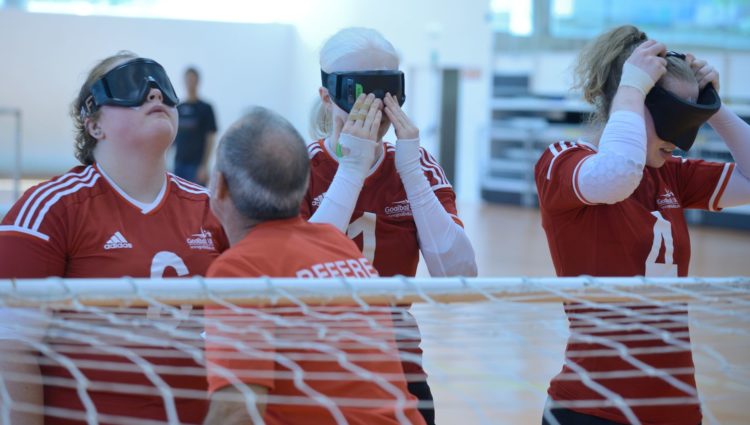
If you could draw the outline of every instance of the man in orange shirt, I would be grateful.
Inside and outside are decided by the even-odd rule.
[[[272,318],[269,309],[246,309],[241,317],[227,309],[209,308],[207,314],[207,350],[210,409],[205,424],[245,424],[263,421],[267,424],[315,423],[320,424],[348,423],[386,425],[404,423],[425,424],[416,407],[416,399],[407,390],[389,312],[375,308],[366,313],[347,307],[327,306],[323,315],[313,309],[304,316],[288,307]],[[291,124],[276,114],[263,108],[255,108],[227,131],[218,147],[216,170],[211,178],[212,209],[224,226],[231,245],[208,269],[208,277],[285,277],[308,278],[343,277],[377,277],[377,272],[349,238],[330,225],[310,223],[299,216],[299,206],[308,186],[309,162],[304,141]]]

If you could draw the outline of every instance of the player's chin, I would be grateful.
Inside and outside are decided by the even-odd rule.
[[[176,131],[175,127],[168,125],[164,125],[160,126],[155,126],[155,128],[152,128],[147,137],[151,143],[157,146],[164,147],[165,150],[172,144],[176,137]]]
[[[658,168],[662,167],[665,163],[666,162],[666,158],[659,152],[659,153],[654,155],[650,155],[647,159],[646,164],[646,166],[653,168]]]

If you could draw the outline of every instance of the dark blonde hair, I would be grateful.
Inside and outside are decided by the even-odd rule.
[[[623,66],[637,46],[648,40],[647,34],[636,27],[631,25],[624,25],[615,28],[597,37],[582,50],[578,57],[574,72],[575,84],[573,88],[582,90],[584,99],[595,107],[591,119],[592,124],[602,125],[606,123],[608,119],[613,99],[616,93],[620,82]],[[666,78],[673,78],[689,81],[696,81],[693,72],[685,60],[675,57],[667,57],[667,72],[657,84],[661,82]]]
[[[84,107],[86,100],[89,96],[92,85],[114,67],[117,63],[127,60],[138,58],[137,54],[127,51],[121,51],[102,60],[93,67],[89,73],[77,96],[71,105],[70,115],[73,119],[75,128],[75,157],[84,165],[90,165],[94,163],[95,159],[93,153],[97,143],[96,139],[88,133],[86,126],[86,118],[95,121],[99,118],[100,110],[88,115],[84,111]]]

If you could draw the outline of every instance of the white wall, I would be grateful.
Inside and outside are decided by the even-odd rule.
[[[416,0],[409,1],[383,0],[376,4],[359,0],[318,0],[315,7],[289,24],[239,24],[145,19],[33,14],[9,10],[0,10],[0,57],[4,62],[0,69],[0,107],[20,108],[24,114],[23,137],[23,169],[25,174],[45,176],[62,172],[74,165],[72,126],[67,107],[95,61],[122,49],[131,50],[142,56],[154,58],[165,66],[178,92],[182,92],[182,72],[188,64],[195,64],[203,73],[201,93],[216,109],[220,133],[250,105],[259,104],[273,109],[288,118],[303,134],[307,136],[308,115],[320,83],[316,53],[324,40],[340,28],[347,26],[369,26],[380,30],[396,47],[402,56],[402,67],[407,73],[407,111],[422,130],[425,146],[437,152],[438,80],[435,66],[480,70],[463,82],[465,89],[460,100],[458,191],[462,200],[478,200],[478,134],[486,127],[489,117],[487,109],[490,80],[491,34],[486,18],[489,7],[488,0],[440,1]],[[9,155],[0,155],[0,170],[7,170],[11,165]],[[11,140],[1,140],[0,150],[7,153]]]
[[[22,109],[23,115],[23,173],[44,175],[61,172],[74,165],[72,121],[67,114],[69,104],[74,98],[88,71],[96,61],[122,49],[131,50],[142,56],[154,58],[164,65],[178,92],[182,92],[182,70],[189,64],[196,64],[204,74],[203,93],[216,107],[220,126],[224,128],[250,104],[260,103],[277,110],[285,111],[292,93],[291,87],[275,83],[294,79],[288,57],[278,52],[291,52],[296,39],[293,27],[278,25],[245,25],[174,21],[30,14],[6,11],[0,14],[0,55],[5,63],[0,68],[0,79],[3,83],[0,105]]]

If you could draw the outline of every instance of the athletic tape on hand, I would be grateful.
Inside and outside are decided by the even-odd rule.
[[[625,62],[623,66],[621,78],[619,85],[632,87],[637,89],[645,96],[651,89],[654,86],[655,82],[646,72],[631,63]]]
[[[367,173],[374,162],[375,154],[378,144],[374,141],[361,138],[348,134],[342,133],[339,138],[339,143],[343,151],[343,156],[339,158],[339,163],[346,168],[350,168],[357,171],[364,177]]]

